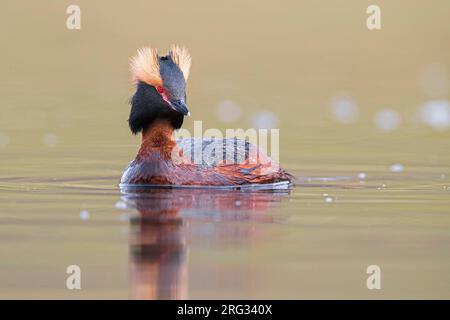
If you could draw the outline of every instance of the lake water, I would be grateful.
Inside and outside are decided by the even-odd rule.
[[[127,8],[111,3],[79,1],[82,12],[82,30],[69,31],[65,26],[66,4],[44,1],[27,5],[25,10],[15,3],[6,4],[2,12],[0,34],[6,40],[2,46],[0,128],[0,298],[130,298],[135,299],[270,298],[450,298],[450,159],[449,54],[448,1],[436,1],[432,4],[380,1],[384,20],[381,31],[368,31],[365,25],[367,4],[350,0],[341,5],[319,5],[313,1],[287,1],[285,5],[232,2],[191,6],[185,2],[173,7],[141,1]],[[280,129],[280,159],[282,166],[297,177],[297,186],[289,191],[255,192],[196,190],[149,190],[137,193],[119,189],[118,183],[123,169],[134,156],[141,141],[127,130],[128,100],[134,91],[128,80],[128,58],[143,44],[167,48],[172,41],[188,45],[194,60],[188,87],[188,102],[192,116],[185,121],[185,128],[192,129],[194,120],[202,120],[204,129],[271,127]],[[66,289],[67,266],[78,265],[81,269],[81,290]],[[366,269],[372,264],[381,268],[381,290],[368,290]],[[164,23],[169,15],[174,23]]]

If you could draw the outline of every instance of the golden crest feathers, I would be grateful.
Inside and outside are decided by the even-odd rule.
[[[153,86],[163,86],[162,76],[161,78],[158,50],[154,48],[147,47],[137,50],[137,54],[130,59],[130,63],[131,79],[133,84],[136,84],[141,81]],[[187,49],[187,48],[176,45],[172,45],[169,53],[172,60],[179,68],[182,72],[186,82],[189,75],[191,64],[191,57]]]
[[[130,62],[131,80],[135,84],[141,81],[153,86],[162,86],[162,81],[160,73],[159,62],[159,58],[157,49],[147,47],[138,50],[136,56],[132,57]]]
[[[170,51],[170,55],[174,63],[179,67],[182,72],[186,82],[188,80],[191,64],[191,60],[192,62],[191,56],[186,47],[182,47],[177,45],[172,45]]]

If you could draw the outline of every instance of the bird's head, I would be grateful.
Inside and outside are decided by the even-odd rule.
[[[169,121],[175,129],[180,128],[183,122],[183,117],[190,114],[186,104],[186,82],[188,78],[191,64],[191,57],[186,48],[172,45],[169,54],[165,56],[159,56],[157,50],[152,48],[145,48],[138,50],[137,55],[131,58],[131,62],[130,66],[132,81],[136,86],[136,91],[131,100],[131,110],[129,120],[129,125],[131,130],[135,135],[139,132],[144,131],[156,120],[160,119]]]

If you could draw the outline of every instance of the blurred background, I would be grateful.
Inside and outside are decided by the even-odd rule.
[[[130,296],[129,233],[128,217],[134,211],[123,203],[117,185],[123,169],[135,155],[141,137],[131,135],[127,125],[130,98],[133,93],[128,70],[129,58],[142,46],[158,47],[163,54],[173,42],[187,46],[194,57],[187,92],[191,117],[185,119],[185,128],[192,129],[194,120],[203,120],[203,128],[280,128],[280,164],[299,178],[299,186],[267,214],[280,223],[246,220],[244,231],[239,221],[219,233],[225,225],[211,218],[199,220],[196,214],[188,215],[187,242],[191,241],[189,265],[185,271],[189,284],[183,295],[192,298],[450,298],[450,219],[447,212],[450,205],[450,22],[449,1],[335,1],[327,3],[314,1],[287,1],[263,3],[259,1],[131,1],[120,3],[104,1],[7,1],[2,4],[0,24],[0,94],[2,98],[0,114],[0,298],[126,298]],[[65,290],[65,267],[70,264],[79,264],[83,271],[83,290],[76,292]],[[383,271],[383,290],[374,293],[365,287],[365,267],[377,263]],[[67,7],[73,3],[81,7],[81,30],[66,29]],[[373,3],[381,7],[381,30],[368,30],[366,8]]]

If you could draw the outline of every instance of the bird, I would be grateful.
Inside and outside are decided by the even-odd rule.
[[[130,101],[131,107],[128,122],[131,132],[136,135],[142,133],[141,145],[135,158],[125,169],[120,181],[120,186],[146,186],[172,188],[177,187],[208,187],[241,189],[250,187],[264,189],[289,188],[293,185],[294,177],[283,169],[264,152],[256,146],[245,140],[234,138],[175,138],[174,132],[181,128],[185,117],[190,115],[186,100],[186,84],[189,76],[192,58],[186,46],[172,45],[167,55],[159,55],[157,48],[147,47],[141,48],[130,60],[131,81],[136,90]],[[198,158],[196,152],[202,153]]]

